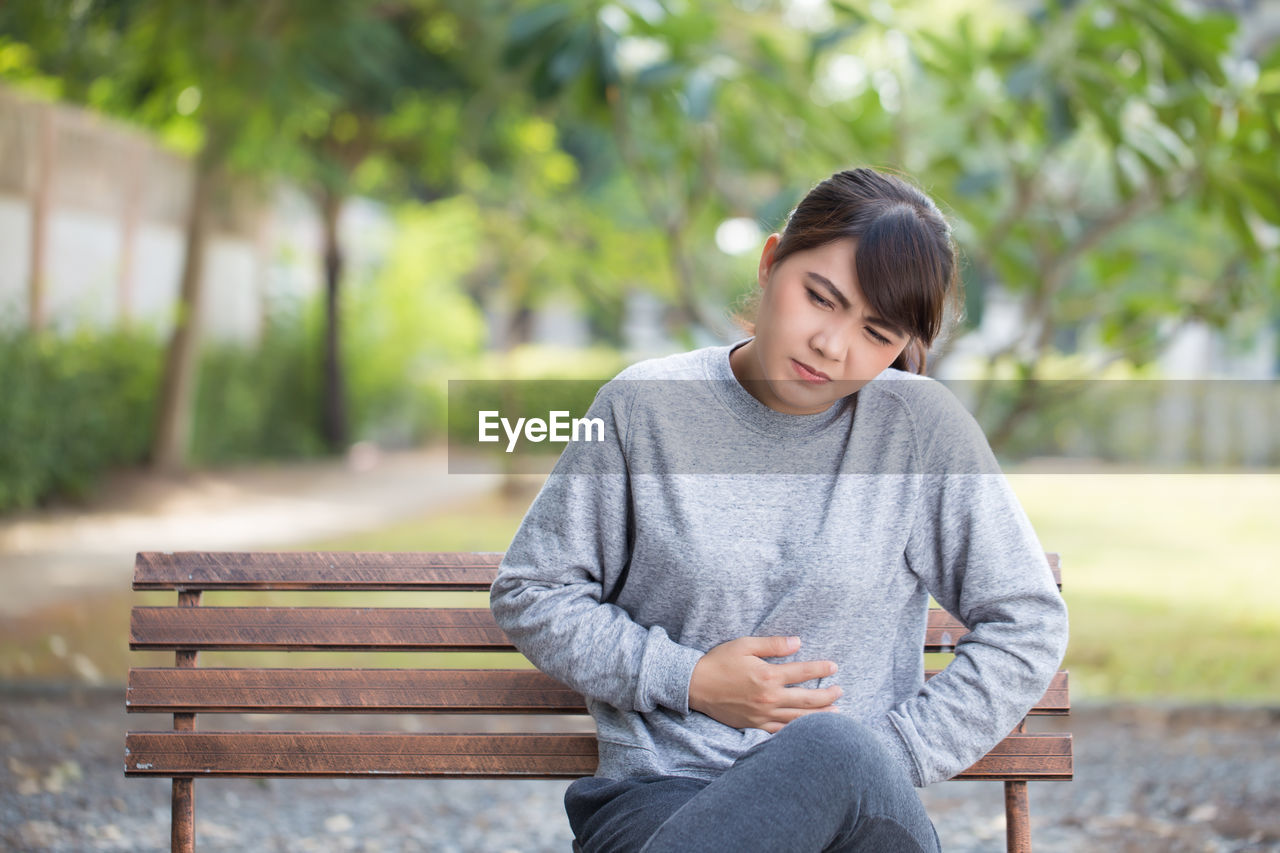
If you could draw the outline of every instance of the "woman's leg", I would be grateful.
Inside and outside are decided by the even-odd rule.
[[[593,777],[578,779],[570,785],[565,794],[565,808],[577,843],[584,853],[636,853],[660,825],[710,782],[704,780],[673,776],[647,776],[622,780]]]
[[[691,853],[769,851],[872,851],[876,853],[936,853],[941,849],[937,834],[909,778],[902,773],[875,733],[853,718],[838,713],[815,713],[799,718],[740,757],[730,769],[693,796],[655,831],[641,853]]]

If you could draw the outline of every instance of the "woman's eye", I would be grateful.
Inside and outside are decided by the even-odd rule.
[[[821,307],[826,308],[833,307],[832,303],[821,296],[814,290],[810,288],[806,288],[810,298],[813,302]]]
[[[878,333],[873,329],[867,326],[867,331],[872,338],[880,345],[886,345],[890,343],[889,339]]]

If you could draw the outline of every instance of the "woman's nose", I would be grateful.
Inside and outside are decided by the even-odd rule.
[[[824,326],[815,332],[811,340],[811,347],[824,358],[836,362],[842,362],[844,358],[847,332],[841,328],[833,326]]]

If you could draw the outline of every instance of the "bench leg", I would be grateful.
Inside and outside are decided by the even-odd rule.
[[[171,850],[175,853],[194,853],[194,778],[173,778],[172,785]]]
[[[1031,853],[1031,842],[1029,820],[1029,806],[1027,781],[1008,781],[1004,782],[1007,834],[1007,853]]]
[[[195,840],[194,821],[194,779],[190,777],[175,777],[172,782],[171,853],[194,853]],[[198,650],[179,649],[175,653],[175,666],[181,668],[195,668],[198,663]],[[192,713],[174,713],[174,731],[196,731],[196,715]],[[178,590],[178,607],[200,607],[202,590]]]

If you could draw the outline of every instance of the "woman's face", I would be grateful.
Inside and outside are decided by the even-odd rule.
[[[793,254],[775,266],[772,259],[781,235],[772,234],[764,246],[757,278],[763,291],[753,339],[732,354],[731,364],[737,377],[750,393],[770,408],[788,414],[814,414],[825,410],[840,398],[852,394],[894,362],[911,338],[873,315],[865,303],[854,270],[855,241],[848,237]]]

